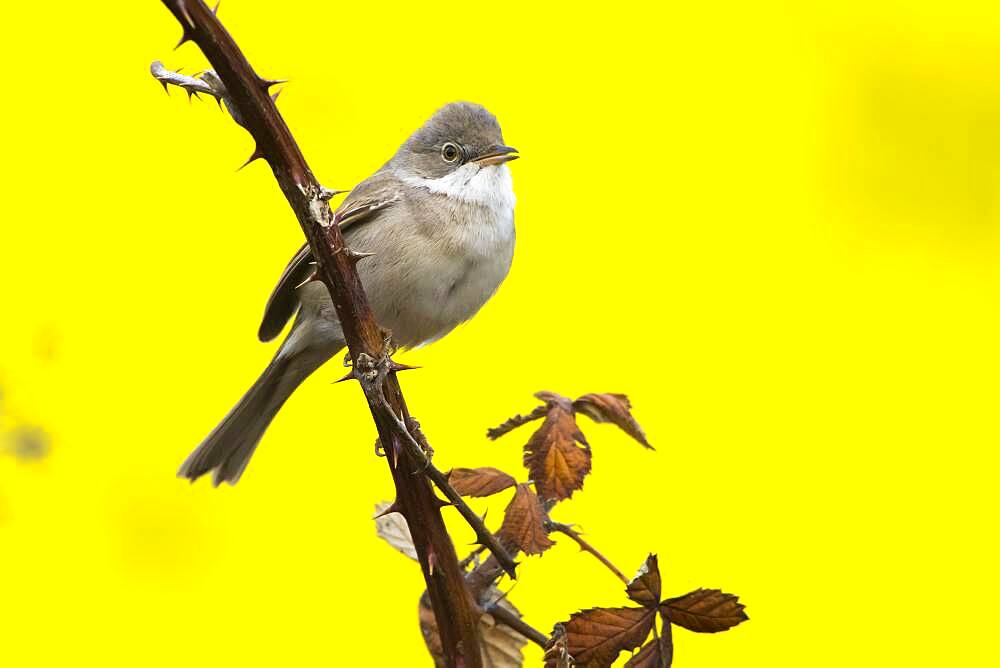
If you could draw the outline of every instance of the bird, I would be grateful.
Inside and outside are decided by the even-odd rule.
[[[405,141],[380,169],[352,189],[335,211],[347,246],[356,252],[371,253],[356,266],[377,323],[390,332],[393,347],[415,348],[438,340],[475,315],[493,295],[511,270],[515,239],[514,219],[515,197],[508,163],[520,156],[517,150],[505,144],[497,118],[482,105],[458,101],[441,107]],[[275,339],[294,315],[292,327],[268,365],[246,393],[180,466],[177,476],[193,481],[211,472],[214,485],[238,483],[269,424],[297,387],[324,363],[345,348],[345,339],[326,286],[308,279],[314,270],[312,253],[307,243],[292,257],[268,299],[257,337],[264,342]]]

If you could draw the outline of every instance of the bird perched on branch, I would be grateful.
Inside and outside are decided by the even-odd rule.
[[[481,105],[454,102],[439,110],[407,140],[381,169],[355,187],[336,211],[345,240],[353,251],[373,254],[359,263],[358,272],[377,322],[391,333],[395,346],[412,347],[437,340],[477,313],[506,277],[511,264],[515,239],[513,217],[515,200],[508,162],[518,157],[514,148],[505,145],[497,119]],[[311,250],[306,244],[293,256],[269,298],[258,334],[262,342],[275,338],[294,314],[296,319],[273,359],[249,390],[181,466],[178,475],[193,480],[212,471],[214,484],[238,482],[269,423],[294,390],[316,369],[345,347],[345,340],[326,287],[321,282],[307,280],[313,271]]]

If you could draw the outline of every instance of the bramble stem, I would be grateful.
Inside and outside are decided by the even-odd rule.
[[[376,358],[383,354],[386,335],[375,321],[355,266],[359,255],[348,252],[337,220],[329,205],[328,193],[315,178],[268,90],[275,82],[258,76],[228,32],[202,0],[162,0],[184,29],[181,43],[192,40],[202,50],[228,94],[226,103],[234,119],[250,133],[257,144],[252,157],[265,159],[300,224],[316,262],[316,275],[327,286],[352,359],[357,360],[364,354]],[[396,503],[409,525],[440,634],[446,667],[482,668],[477,609],[467,589],[454,547],[441,515],[440,503],[426,477],[410,475],[418,464],[404,451],[402,457],[386,457],[396,488]],[[402,439],[396,420],[389,420],[377,407],[386,402],[394,416],[408,417],[407,408],[395,373],[388,373],[378,388],[363,385],[381,442],[395,453]],[[316,415],[315,433],[327,432],[326,412]]]
[[[575,541],[582,549],[595,557],[620,579],[627,585],[629,583],[629,579],[608,559],[589,543],[576,531],[569,525],[554,522],[550,520],[547,523],[547,529],[551,532],[557,532],[565,534]]]

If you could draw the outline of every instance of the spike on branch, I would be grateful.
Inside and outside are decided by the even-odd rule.
[[[321,200],[325,201],[329,201],[335,196],[349,192],[348,190],[329,189],[321,186],[319,196]]]
[[[176,0],[175,4],[182,19],[182,24],[186,33],[188,29],[196,27],[192,19],[188,10],[186,0]]]
[[[266,157],[263,152],[258,146],[251,155],[236,171],[239,171],[246,167],[250,164],[255,161]],[[312,280],[312,276],[307,281]]]
[[[218,11],[219,7],[221,4],[221,0],[217,0],[216,4],[214,6],[211,11],[212,11],[213,15],[218,15]]]
[[[174,49],[175,50],[179,49],[182,45],[189,41],[193,41],[193,35],[186,29],[185,29],[180,39],[175,46]]]
[[[272,87],[279,84],[287,83],[289,81],[285,79],[272,79],[258,78],[258,82],[265,92],[266,92]]]
[[[340,383],[351,380],[359,380],[355,374],[353,368],[347,373],[347,374],[333,382],[335,384]]]
[[[374,256],[374,253],[355,251],[349,247],[345,246],[335,252],[340,253],[344,253],[351,262],[355,265],[363,259]]]
[[[401,371],[419,369],[419,366],[414,366],[398,363],[394,361],[390,361],[389,372],[393,373]]]
[[[375,515],[372,519],[378,519],[387,515],[398,512],[399,513],[405,515],[402,508],[397,499],[393,501],[390,505],[380,512]]]
[[[428,570],[430,575],[433,576],[437,559],[436,553],[434,552],[433,545],[429,545],[427,551]]]
[[[294,289],[297,290],[302,287],[311,282],[316,281],[320,281],[321,279],[318,274],[318,273],[315,269],[306,279],[297,285],[296,285]]]

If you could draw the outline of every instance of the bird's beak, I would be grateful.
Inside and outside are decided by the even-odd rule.
[[[474,162],[481,166],[496,165],[508,162],[518,158],[517,149],[504,145],[494,145],[489,148],[481,155],[475,158]]]

